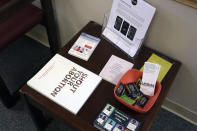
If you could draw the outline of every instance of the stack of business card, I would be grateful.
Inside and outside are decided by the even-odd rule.
[[[113,105],[107,104],[103,110],[98,116],[94,122],[94,126],[100,130],[103,131],[138,131],[140,127],[140,122],[128,115],[112,106]]]
[[[140,89],[140,91],[146,95],[153,96],[154,94],[155,87],[156,83],[159,73],[160,69],[160,65],[155,63],[147,62],[145,62],[144,67],[142,79],[142,83]]]

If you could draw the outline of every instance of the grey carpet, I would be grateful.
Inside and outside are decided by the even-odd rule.
[[[25,105],[25,102],[21,100],[19,100],[19,101],[13,108],[9,109],[5,108],[1,101],[0,102],[0,131],[36,131],[36,128],[31,118]],[[151,128],[151,131],[197,131],[197,126],[194,125],[177,116],[170,112],[166,111],[166,110],[161,108],[158,113],[156,118]],[[71,131],[74,129],[73,128],[56,120],[53,120],[48,126],[45,130],[46,131]]]
[[[0,131],[37,131],[36,127],[32,120],[24,101],[21,98],[14,107],[10,109],[8,109],[3,105],[1,101],[0,102]],[[53,120],[48,126],[45,130],[46,131],[71,131],[72,129],[71,127],[63,124],[61,124],[61,122]]]
[[[166,110],[162,108],[160,108],[160,109],[151,128],[151,131],[197,131],[197,126],[194,125],[185,120],[170,112],[169,112]]]

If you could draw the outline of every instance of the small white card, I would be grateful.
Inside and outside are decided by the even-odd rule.
[[[103,111],[107,116],[110,116],[108,115],[112,112],[110,111],[106,109]]]
[[[132,131],[136,131],[135,130],[137,126],[135,124],[129,123],[127,127],[129,129]]]
[[[104,120],[100,118],[99,117],[97,121],[101,124],[103,124]]]
[[[113,126],[107,123],[106,123],[104,127],[106,129],[109,131],[113,128]]]
[[[145,62],[144,67],[142,79],[142,83],[140,89],[140,91],[146,95],[153,96],[154,94],[155,86],[159,73],[160,69],[160,65],[155,63],[147,62]]]
[[[112,55],[102,70],[99,75],[100,76],[107,81],[111,83],[116,85],[120,79],[127,71],[133,67],[133,63],[129,62],[114,55]]]

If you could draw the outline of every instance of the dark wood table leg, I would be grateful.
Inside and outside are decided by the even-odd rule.
[[[50,122],[51,122],[52,118],[49,117],[40,110],[37,108],[32,104],[30,99],[28,99],[28,97],[26,95],[22,94],[21,97],[25,102],[25,104],[33,121],[37,129],[38,130],[42,131],[43,130],[47,127]]]

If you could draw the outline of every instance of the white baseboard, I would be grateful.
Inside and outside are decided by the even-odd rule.
[[[171,112],[184,119],[193,124],[197,126],[197,113],[190,110],[177,103],[170,100],[171,99],[166,98],[162,106],[162,108],[163,108]]]

